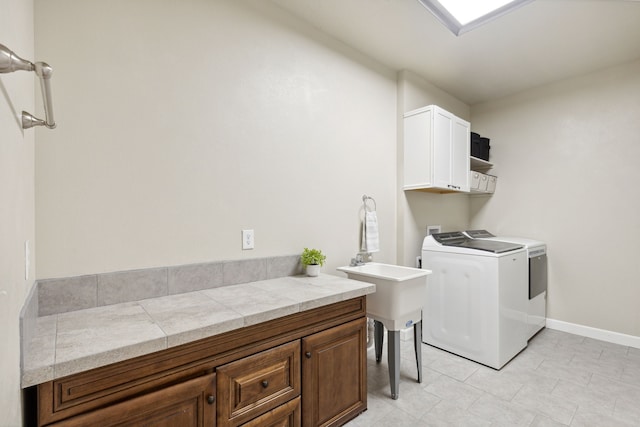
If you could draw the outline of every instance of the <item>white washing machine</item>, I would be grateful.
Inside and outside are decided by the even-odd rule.
[[[528,268],[527,272],[528,290],[528,328],[527,339],[531,339],[535,334],[545,327],[546,321],[547,273],[547,248],[544,242],[528,239],[528,238],[496,236],[485,230],[468,230],[463,232],[472,239],[484,239],[510,242],[524,245],[527,250],[528,256]]]
[[[423,342],[494,368],[498,370],[527,346],[527,285],[526,281],[527,253],[523,245],[492,240],[474,240],[459,232],[431,234],[424,239],[422,250],[422,268],[432,270],[427,287],[427,295],[423,310]]]

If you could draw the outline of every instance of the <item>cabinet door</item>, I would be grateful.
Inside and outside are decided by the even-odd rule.
[[[50,426],[101,426],[138,427],[143,426],[164,427],[185,426],[210,427],[216,425],[215,384],[215,374],[211,374],[187,381],[98,410],[62,421]]]
[[[433,162],[432,143],[433,136],[432,115],[433,113],[431,109],[425,109],[404,118],[404,182],[403,184],[406,189],[413,189],[429,187],[433,187],[433,171],[432,166]]]
[[[303,371],[302,402],[303,426],[326,426],[341,425],[365,410],[367,405],[366,362],[366,318],[362,318],[304,338],[302,342],[303,359],[302,363]]]
[[[445,189],[451,188],[452,156],[453,120],[453,116],[449,113],[437,107],[434,107],[434,130],[433,153],[433,177],[434,186]]]
[[[450,176],[451,184],[457,191],[470,192],[469,180],[470,160],[470,126],[468,122],[453,116],[452,122],[451,151]]]

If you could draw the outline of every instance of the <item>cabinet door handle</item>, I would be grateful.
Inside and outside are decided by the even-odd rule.
[[[208,397],[207,395],[207,400],[208,404],[212,405],[215,401],[215,396],[211,395],[209,395]]]
[[[263,388],[267,388],[269,384],[267,380],[263,380],[261,383],[261,384]]]
[[[312,355],[311,352],[306,352],[305,355],[307,358],[311,358]]]

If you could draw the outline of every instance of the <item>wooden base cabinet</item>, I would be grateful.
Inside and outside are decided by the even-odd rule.
[[[214,427],[339,426],[366,410],[366,297],[362,296],[221,334],[190,343],[43,383],[28,390],[27,395],[36,395],[25,406],[25,411],[36,414],[37,426],[93,426]]]
[[[343,424],[365,410],[367,402],[366,363],[366,319],[362,318],[340,326],[306,337],[302,339],[303,363],[303,426],[335,426]]]

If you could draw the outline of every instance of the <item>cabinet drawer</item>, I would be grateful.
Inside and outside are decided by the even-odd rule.
[[[114,426],[123,427],[151,426],[155,427],[168,426],[184,426],[205,427],[215,425],[215,373],[204,376],[181,383],[135,398],[91,412],[73,417],[48,426],[53,427]]]
[[[301,427],[300,397],[297,398],[266,413],[242,425],[242,427]]]
[[[300,395],[300,347],[299,340],[291,342],[219,367],[216,371],[217,375],[218,401],[218,425],[223,426],[237,426],[282,404]]]

